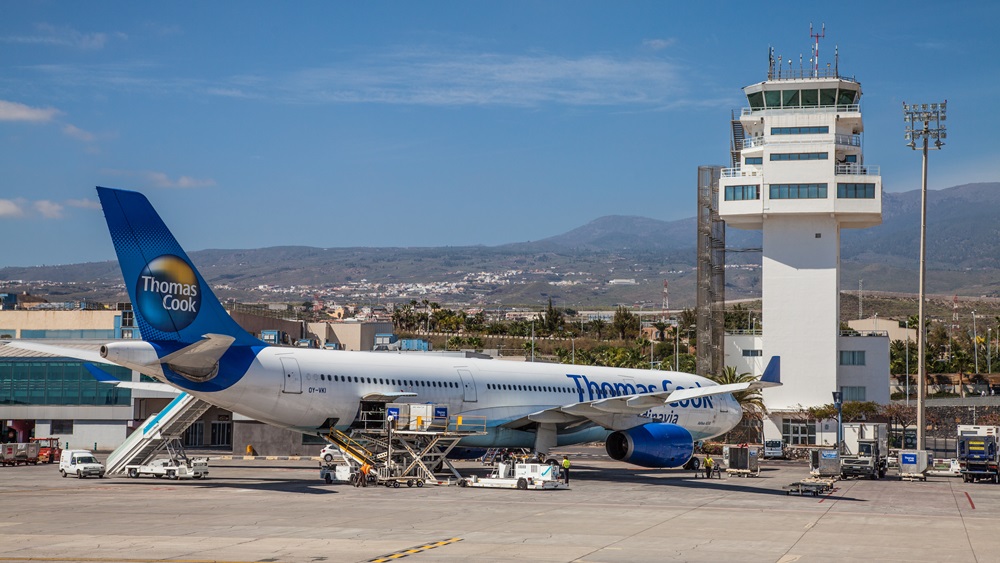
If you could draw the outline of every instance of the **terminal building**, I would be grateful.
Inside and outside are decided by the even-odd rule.
[[[862,229],[882,223],[882,185],[879,168],[864,161],[860,82],[840,75],[836,67],[783,70],[771,54],[767,80],[743,88],[748,104],[733,121],[733,167],[723,169],[719,183],[719,215],[729,228],[762,230],[762,311],[764,327],[760,334],[732,335],[726,338],[725,363],[759,375],[771,356],[780,356],[783,386],[764,390],[763,397],[771,415],[764,427],[766,439],[785,439],[787,444],[836,443],[836,429],[801,416],[802,409],[832,403],[835,390],[843,393],[843,401],[889,402],[889,343],[886,331],[840,331],[840,236],[842,229]]]

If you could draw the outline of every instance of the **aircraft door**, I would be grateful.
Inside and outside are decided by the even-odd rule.
[[[298,363],[294,358],[290,358],[280,357],[284,375],[282,392],[287,393],[302,393],[302,383]]]
[[[477,394],[475,382],[471,372],[467,369],[462,368],[457,370],[464,390],[464,402],[477,402]]]

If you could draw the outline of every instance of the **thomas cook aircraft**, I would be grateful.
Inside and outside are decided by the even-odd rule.
[[[742,409],[731,393],[780,385],[778,357],[773,357],[759,381],[721,385],[703,377],[681,372],[380,353],[320,350],[269,345],[242,329],[227,313],[145,196],[133,191],[97,187],[98,193],[143,341],[113,341],[101,347],[100,353],[82,354],[80,349],[58,349],[61,355],[130,368],[163,383],[206,402],[259,421],[321,437],[334,430],[346,430],[355,419],[364,400],[446,405],[450,413],[485,419],[486,433],[464,438],[459,446],[529,448],[544,454],[554,447],[603,440],[612,459],[650,468],[680,467],[692,458],[693,443],[729,432],[741,419]],[[17,341],[11,345],[52,352],[54,347]],[[139,387],[143,384],[124,382],[122,386]]]

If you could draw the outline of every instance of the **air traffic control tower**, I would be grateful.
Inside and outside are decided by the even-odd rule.
[[[869,227],[881,224],[882,187],[879,168],[865,163],[862,143],[861,84],[839,74],[836,63],[820,68],[815,56],[809,69],[784,68],[771,50],[767,80],[744,88],[748,104],[733,120],[732,168],[723,169],[719,187],[719,216],[729,227],[762,230],[762,300],[763,330],[760,342],[764,362],[772,355],[781,356],[782,387],[764,390],[765,405],[774,412],[833,403],[831,392],[847,388],[856,392],[845,395],[845,400],[889,400],[886,377],[877,384],[861,372],[837,369],[856,358],[840,336],[839,293],[840,229]],[[859,387],[872,386],[867,393]]]

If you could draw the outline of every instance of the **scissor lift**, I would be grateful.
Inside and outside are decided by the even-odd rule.
[[[360,468],[365,464],[370,465],[369,483],[398,487],[402,484],[421,486],[425,483],[442,484],[450,482],[450,478],[442,480],[436,475],[446,469],[457,483],[462,477],[447,456],[460,440],[468,436],[485,434],[485,417],[471,417],[460,415],[434,417],[412,416],[408,404],[387,404],[382,402],[366,401],[362,405],[359,415],[346,433],[332,428],[325,438],[340,449],[344,463],[350,466],[352,479],[356,479]],[[321,462],[321,476],[336,474],[331,463]]]

